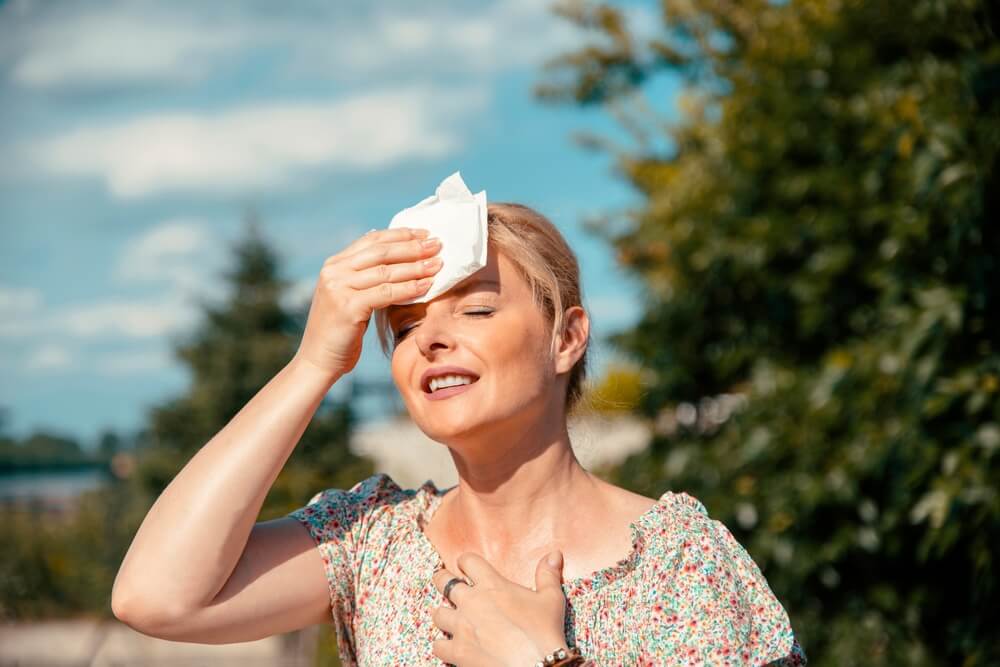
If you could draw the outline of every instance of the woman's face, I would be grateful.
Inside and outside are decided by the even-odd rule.
[[[562,404],[566,381],[556,382],[557,364],[550,355],[550,325],[532,298],[530,287],[507,258],[490,248],[486,266],[431,302],[389,307],[388,318],[396,343],[392,357],[392,376],[414,422],[431,438],[445,444],[529,423]],[[438,382],[455,383],[456,377],[465,384],[449,388],[437,388]],[[434,380],[433,392],[427,378]]]

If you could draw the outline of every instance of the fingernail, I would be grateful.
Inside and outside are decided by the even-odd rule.
[[[560,565],[561,557],[561,552],[555,551],[550,553],[547,557],[547,562],[549,566],[553,567],[557,567]]]
[[[439,264],[443,261],[437,256],[430,258],[423,261],[423,266],[426,268],[433,268]]]
[[[419,280],[416,284],[417,288],[422,290],[430,286],[434,279],[428,278]]]
[[[426,248],[431,248],[435,247],[440,244],[440,239],[436,237],[432,237],[422,241],[422,245]]]
[[[429,234],[429,230],[421,228],[412,228],[412,234],[418,238],[426,238]]]

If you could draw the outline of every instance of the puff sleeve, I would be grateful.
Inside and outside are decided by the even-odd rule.
[[[366,547],[366,542],[374,524],[395,504],[405,498],[405,493],[397,483],[385,473],[378,473],[356,483],[349,489],[328,489],[315,494],[305,506],[290,512],[287,516],[297,519],[308,531],[320,553],[328,585],[332,618],[336,627],[339,647],[342,657],[354,656],[353,622],[355,609],[355,594],[358,588],[358,575]]]
[[[653,645],[668,647],[671,657],[688,664],[791,667],[806,664],[806,656],[794,637],[787,613],[775,596],[755,562],[722,523],[709,517],[705,508],[699,501],[686,494],[676,494],[671,532],[674,542],[667,558],[660,563],[657,592],[659,622],[654,624],[650,640]]]

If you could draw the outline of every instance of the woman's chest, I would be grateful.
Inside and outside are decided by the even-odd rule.
[[[433,622],[432,612],[444,603],[443,597],[430,580],[434,563],[387,559],[381,566],[372,568],[359,579],[352,629],[355,652],[359,666],[378,667],[413,665],[443,667],[445,663],[433,654],[432,645],[435,639],[449,639]],[[644,597],[635,582],[621,580],[568,601],[565,628],[567,640],[590,656],[599,657],[601,665],[635,665],[642,655],[642,629],[637,620],[652,615],[643,611]]]

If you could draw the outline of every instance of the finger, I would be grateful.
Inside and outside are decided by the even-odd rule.
[[[471,590],[471,585],[466,581],[454,585],[450,590],[449,597],[452,603],[457,607],[465,595]],[[445,586],[449,580],[456,576],[447,569],[439,569],[432,577],[432,581],[439,592],[443,595]],[[458,578],[463,579],[459,574]]]
[[[432,642],[432,653],[444,662],[450,665],[454,665],[461,667],[469,663],[464,658],[464,652],[460,643],[453,639],[437,639]]]
[[[443,260],[436,256],[415,262],[392,264],[382,264],[349,274],[348,286],[355,289],[364,289],[371,288],[386,282],[399,282],[418,279],[433,275],[438,272],[443,264]]]
[[[457,557],[456,562],[460,570],[461,574],[467,577],[475,584],[485,584],[483,583],[495,584],[498,580],[503,578],[501,574],[484,558],[478,554],[473,552],[464,552]],[[508,584],[513,582],[506,580]]]
[[[360,306],[373,311],[409,299],[415,298],[426,292],[433,282],[433,278],[424,278],[417,280],[412,280],[396,283],[388,282],[366,289],[356,291],[356,298]]]
[[[471,588],[471,585],[467,579],[461,575],[456,575],[446,568],[443,568],[436,571],[432,576],[432,581],[439,592],[443,593],[445,586],[451,579],[456,577],[463,580],[462,582],[453,586],[449,595],[454,602],[456,598],[461,596],[460,589],[465,590]]]
[[[376,243],[402,241],[426,238],[429,234],[428,230],[419,228],[398,227],[390,229],[376,229],[370,230],[339,252],[327,259],[326,263],[355,254],[359,251]]]
[[[535,580],[535,591],[541,591],[559,588],[561,593],[563,559],[561,551],[557,550],[540,559],[536,567]],[[556,556],[556,564],[550,563],[549,556]]]
[[[384,263],[393,263],[411,261],[432,256],[440,250],[441,246],[440,239],[417,239],[403,240],[392,242],[379,242],[363,248],[352,254],[346,255],[342,258],[344,265],[350,269],[358,271]]]
[[[457,609],[446,606],[438,606],[432,613],[432,619],[436,626],[443,631],[453,636],[457,630],[460,617],[460,613]]]
[[[370,230],[358,238],[330,259],[351,255],[364,248],[380,242],[389,242],[410,240],[416,238],[425,238],[428,234],[427,230],[401,227],[390,229],[374,229]]]

